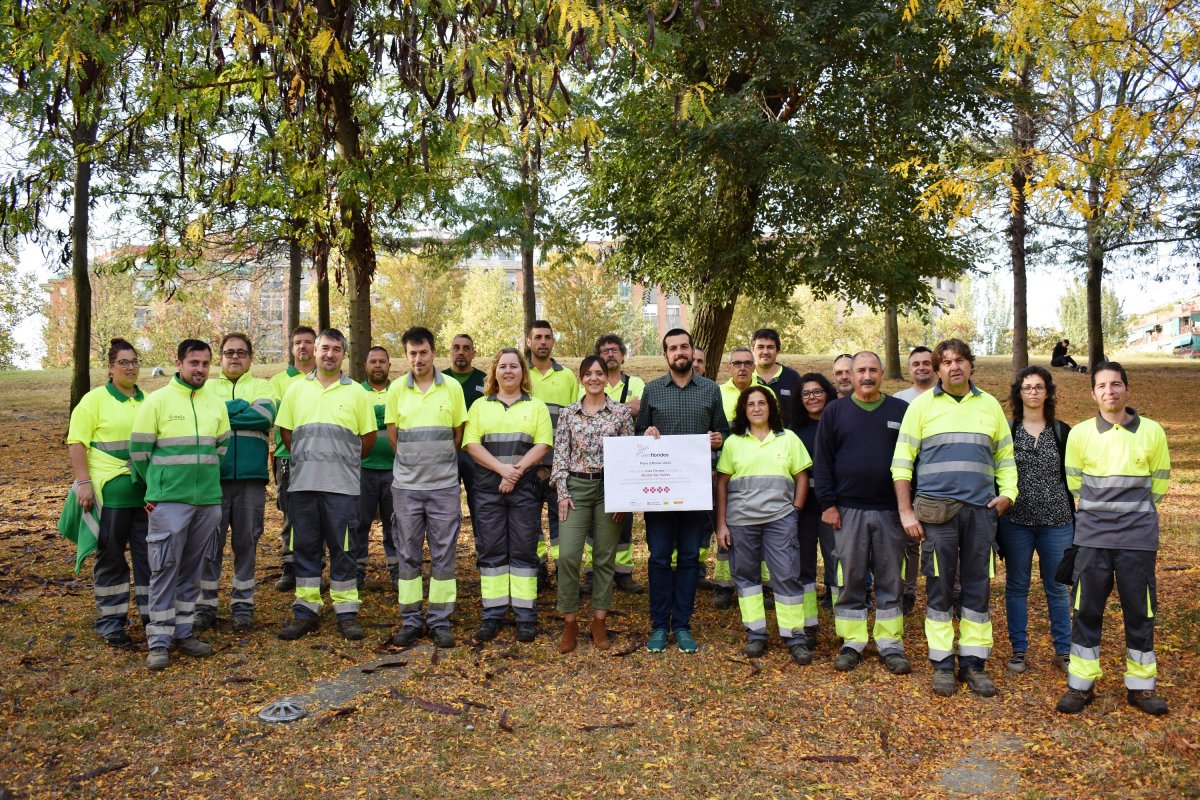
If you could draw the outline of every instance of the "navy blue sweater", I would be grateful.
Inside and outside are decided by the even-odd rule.
[[[901,422],[908,407],[907,403],[886,395],[881,404],[871,412],[861,408],[849,397],[841,398],[827,405],[819,423],[814,460],[814,482],[821,509],[836,506],[872,510],[898,510],[890,468]]]

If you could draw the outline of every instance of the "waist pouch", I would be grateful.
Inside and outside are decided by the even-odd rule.
[[[924,496],[917,496],[913,506],[915,515],[921,522],[933,524],[940,524],[948,522],[958,514],[964,502],[946,498],[935,498]]]

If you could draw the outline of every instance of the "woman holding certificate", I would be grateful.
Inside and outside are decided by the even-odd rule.
[[[516,348],[504,348],[497,353],[484,386],[484,396],[470,406],[462,446],[481,469],[476,470],[476,516],[474,528],[478,567],[480,571],[483,620],[474,638],[481,643],[496,638],[510,605],[515,615],[518,642],[530,642],[536,638],[537,551],[544,486],[537,475],[537,467],[554,441],[549,411],[542,401],[532,397],[528,366]]]
[[[771,390],[756,385],[743,390],[738,400],[730,436],[725,442],[717,464],[716,533],[721,545],[730,549],[730,565],[748,638],[743,652],[751,658],[763,655],[768,638],[760,569],[765,560],[774,583],[777,621],[780,635],[797,665],[810,665],[813,656],[804,631],[803,589],[800,580],[800,551],[796,533],[796,509],[803,507],[809,486],[806,471],[813,463],[797,434],[784,428],[778,404]]]
[[[605,437],[634,435],[632,413],[627,405],[613,401],[606,395],[607,381],[604,362],[599,356],[591,355],[582,359],[579,374],[584,393],[582,399],[561,411],[555,437],[551,481],[558,491],[559,537],[560,556],[558,561],[557,610],[564,614],[564,628],[558,651],[565,654],[575,650],[578,635],[579,575],[586,538],[592,536],[592,612],[591,631],[593,646],[603,650],[609,647],[605,618],[611,606],[616,551],[620,535],[621,514],[604,513],[603,442]]]

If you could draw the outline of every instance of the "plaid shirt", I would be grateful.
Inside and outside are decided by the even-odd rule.
[[[727,438],[729,434],[729,424],[724,412],[720,391],[716,383],[704,377],[693,375],[689,382],[682,387],[678,386],[669,373],[647,383],[641,399],[641,405],[635,431],[641,435],[650,427],[656,427],[661,435],[690,435],[717,432]]]

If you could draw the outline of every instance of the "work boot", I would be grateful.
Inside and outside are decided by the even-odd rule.
[[[715,590],[719,587],[706,577],[701,576],[697,582],[697,590]]]
[[[607,650],[610,646],[610,641],[608,637],[605,618],[594,616],[591,623],[591,633],[593,645],[596,649]]]
[[[902,600],[903,614],[906,616],[912,614],[916,604],[916,597],[912,594],[904,594]]]
[[[500,621],[495,619],[484,619],[474,635],[474,639],[478,642],[486,642],[495,639],[499,633],[501,625]]]
[[[882,658],[886,668],[892,675],[906,675],[911,673],[911,665],[907,658],[902,654],[898,653],[891,653]]]
[[[1127,702],[1131,705],[1146,713],[1156,716],[1166,715],[1169,709],[1165,700],[1155,694],[1154,690],[1127,690]]]
[[[319,620],[315,619],[299,618],[293,618],[286,621],[281,628],[277,635],[280,640],[288,641],[297,640],[308,633],[317,631],[319,626]]]
[[[953,670],[947,669],[934,669],[932,677],[932,684],[934,692],[940,696],[949,697],[954,695],[958,689],[958,685]]]
[[[215,611],[210,608],[206,607],[205,608],[196,610],[193,623],[193,631],[196,633],[203,633],[212,627],[215,622]]]
[[[798,643],[790,646],[789,651],[792,658],[793,662],[800,666],[806,666],[812,663],[813,655],[812,650],[803,644]]]
[[[296,586],[296,581],[294,573],[285,570],[278,580],[275,582],[274,587],[277,591],[284,592],[294,591]]]
[[[644,587],[633,579],[633,575],[626,573],[616,573],[614,576],[614,586],[619,590],[631,594],[640,594],[645,591]]]
[[[158,671],[164,669],[170,665],[170,658],[167,647],[152,647],[147,655],[146,664],[148,669],[152,671]]]
[[[516,627],[516,641],[524,643],[533,642],[536,638],[536,628],[534,624],[530,623],[518,623]]]
[[[364,637],[364,630],[361,624],[356,617],[340,620],[336,624],[340,633],[347,641],[361,641]]]
[[[819,605],[830,610],[833,606],[833,594],[830,588],[828,586],[825,592],[819,599]]]
[[[192,657],[199,658],[207,657],[213,655],[213,649],[211,645],[202,641],[194,636],[189,636],[184,638],[175,640],[174,644],[179,652]]]
[[[714,593],[713,602],[714,609],[721,610],[726,610],[732,607],[734,595],[734,589],[730,587],[718,587]]]
[[[745,645],[743,649],[743,654],[749,658],[758,658],[763,656],[767,647],[767,641],[760,639],[750,639]]]
[[[542,563],[538,565],[537,576],[537,592],[539,593],[550,590],[552,586],[547,563]]]
[[[253,629],[254,625],[253,615],[249,613],[235,613],[232,618],[233,628],[235,632],[247,632]]]
[[[1095,694],[1093,689],[1081,690],[1073,688],[1068,688],[1066,692],[1062,695],[1056,705],[1056,712],[1071,714],[1079,713],[1094,700]]]
[[[580,596],[593,594],[593,583],[592,574],[589,572],[582,577],[579,586],[579,592]]]
[[[449,626],[440,626],[432,629],[431,636],[436,648],[450,649],[455,647],[456,643]]]
[[[988,677],[984,671],[976,667],[972,667],[963,671],[962,678],[967,684],[971,691],[977,695],[983,697],[992,697],[996,695],[997,691],[993,681]]]
[[[819,631],[819,626],[809,626],[804,628],[805,637],[809,648],[815,651],[818,645]]]
[[[834,669],[838,671],[847,672],[851,671],[857,667],[861,660],[861,654],[853,648],[849,647],[843,647],[835,659],[833,665]]]
[[[577,645],[578,625],[577,620],[573,620],[564,623],[563,633],[558,646],[558,650],[560,654],[566,654],[575,650]]]
[[[106,644],[111,647],[118,648],[128,647],[133,641],[126,631],[123,629],[102,636]]]
[[[774,609],[776,604],[773,591],[764,587],[763,594],[763,605],[766,610]]]
[[[422,633],[422,628],[410,625],[403,625],[392,637],[392,643],[397,646],[404,647],[412,645]]]

